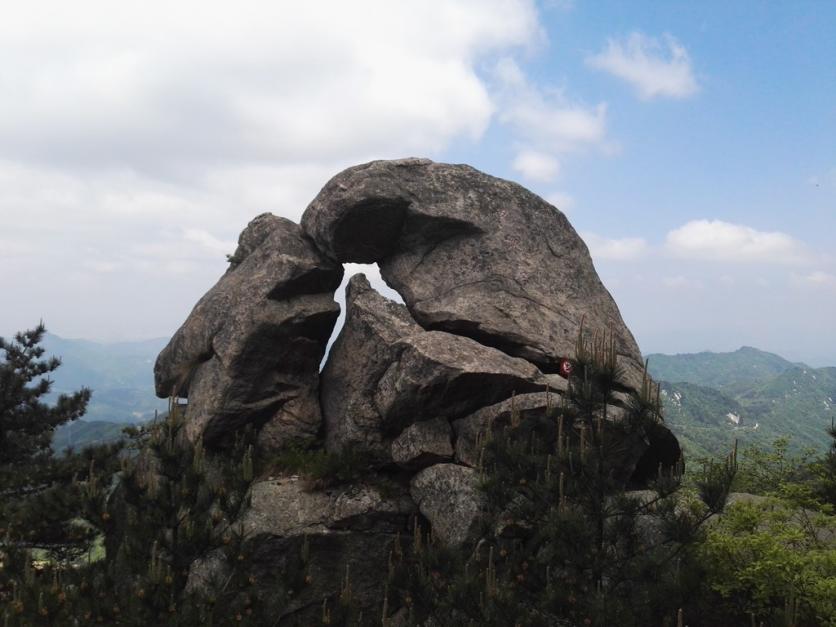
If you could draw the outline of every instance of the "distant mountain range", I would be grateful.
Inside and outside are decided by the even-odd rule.
[[[666,420],[691,458],[724,455],[737,439],[744,446],[750,443],[768,444],[781,435],[791,436],[791,446],[797,450],[810,446],[823,451],[829,441],[825,433],[836,411],[836,368],[812,368],[751,347],[743,347],[733,353],[648,354],[650,375],[661,383]],[[48,334],[43,343],[48,354],[62,358],[62,366],[54,373],[53,397],[62,392],[71,392],[85,385],[93,390],[92,400],[82,421],[57,429],[53,443],[56,450],[110,440],[121,436],[121,429],[127,424],[147,421],[167,408],[167,401],[155,398],[153,382],[153,365],[157,355],[167,342],[166,338],[109,344],[67,339]]]
[[[810,446],[822,452],[830,442],[825,432],[836,414],[836,368],[813,368],[801,363],[793,363],[777,355],[749,347],[743,347],[737,351],[726,353],[707,352],[675,355],[653,354],[647,356],[651,376],[661,382],[666,420],[691,457],[716,456],[728,451],[736,438],[744,446],[751,443],[769,444],[778,436],[790,436],[790,447],[798,451]]]
[[[59,451],[71,444],[78,447],[119,437],[122,427],[128,424],[147,421],[154,417],[155,412],[167,409],[167,401],[156,398],[154,391],[153,367],[156,357],[169,340],[162,338],[135,342],[101,343],[85,340],[67,339],[47,333],[42,344],[46,351],[45,356],[57,356],[63,363],[51,376],[53,382],[51,400],[63,393],[70,393],[86,386],[92,390],[92,397],[82,421],[58,428],[52,446]]]

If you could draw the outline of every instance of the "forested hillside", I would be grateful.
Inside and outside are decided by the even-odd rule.
[[[803,364],[794,364],[777,355],[746,347],[731,353],[709,353],[671,355],[649,354],[649,370],[654,378],[663,382],[663,400],[667,420],[687,451],[692,455],[703,456],[721,454],[736,438],[744,447],[751,443],[768,444],[778,437],[790,436],[790,449],[798,451],[808,447],[823,451],[827,445],[826,431],[834,417],[834,399],[836,395],[836,368],[812,368]]]

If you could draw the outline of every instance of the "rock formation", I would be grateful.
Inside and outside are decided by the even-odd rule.
[[[192,440],[202,437],[209,446],[221,446],[240,428],[248,423],[260,428],[263,447],[274,448],[298,439],[312,439],[319,431],[321,420],[318,396],[318,368],[340,309],[332,297],[342,278],[343,268],[320,254],[302,233],[299,226],[286,219],[265,214],[254,219],[242,233],[229,270],[199,302],[159,356],[154,369],[156,390],[160,397],[175,395],[188,398],[187,429]]]
[[[614,334],[627,383],[635,387],[640,380],[642,359],[637,344],[622,319],[614,301],[599,280],[586,246],[561,211],[515,183],[492,177],[465,165],[438,164],[422,159],[379,161],[347,169],[333,178],[307,208],[302,219],[302,227],[326,255],[338,262],[378,262],[385,281],[401,294],[414,319],[424,327],[465,336],[527,360],[553,373],[561,357],[571,356],[581,323],[585,319],[587,328],[610,330]]]
[[[385,570],[390,542],[419,515],[429,522],[437,539],[451,546],[473,539],[483,504],[478,485],[479,440],[489,430],[503,427],[515,415],[544,415],[559,405],[568,383],[558,374],[561,361],[573,355],[580,327],[612,332],[625,393],[640,387],[642,356],[615,303],[598,278],[586,246],[560,211],[520,186],[462,166],[412,159],[374,162],[346,170],[330,180],[305,211],[301,225],[264,213],[245,228],[227,271],[197,305],[158,358],[155,368],[157,394],[188,397],[187,430],[190,438],[220,449],[246,424],[259,430],[259,447],[274,452],[299,441],[337,456],[345,451],[364,451],[373,459],[367,479],[323,491],[305,489],[299,477],[283,476],[253,483],[249,510],[239,523],[246,536],[265,545],[259,552],[266,579],[280,572],[288,551],[296,551],[303,536],[310,545],[317,583],[299,602],[294,620],[315,608],[338,586],[346,560],[362,560],[369,570]],[[652,476],[661,464],[670,467],[679,459],[679,444],[664,426],[658,425],[625,444],[624,478]],[[387,283],[402,295],[405,306],[382,297],[361,274],[348,281],[346,318],[320,375],[319,367],[340,309],[333,299],[346,262],[377,262]],[[214,554],[194,563],[189,586],[200,588],[210,572],[224,569]],[[360,580],[355,591],[361,601],[380,593],[374,582]],[[627,393],[611,402],[625,406]]]
[[[399,350],[395,346],[398,341],[407,336],[423,330],[414,322],[405,307],[385,298],[372,289],[365,276],[361,274],[350,278],[346,291],[346,316],[344,326],[332,347],[321,375],[321,397],[325,426],[326,448],[333,453],[349,445],[376,451],[389,451],[381,430],[382,417],[374,399],[378,382],[387,370],[398,358]]]

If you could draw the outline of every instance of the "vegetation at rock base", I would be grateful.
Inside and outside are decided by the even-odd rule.
[[[98,472],[113,473],[118,446],[90,449],[60,459],[53,456],[50,445],[54,429],[75,420],[83,414],[90,398],[90,390],[83,388],[75,393],[59,395],[52,406],[42,399],[51,392],[52,381],[48,378],[60,365],[60,359],[43,357],[44,351],[40,344],[46,330],[41,323],[34,329],[19,333],[10,341],[0,339],[0,418],[0,530],[6,562],[12,562],[31,552],[69,562],[77,559],[89,551],[96,534],[85,519],[98,517],[104,509],[91,495],[89,488]]]
[[[419,623],[461,625],[646,625],[674,619],[681,607],[691,611],[694,602],[687,591],[698,578],[692,555],[703,523],[723,509],[737,465],[733,453],[722,463],[707,467],[699,483],[699,499],[681,500],[677,498],[683,467],[681,461],[659,467],[650,491],[627,493],[623,468],[631,466],[624,443],[647,432],[661,420],[658,388],[647,379],[640,393],[632,395],[625,407],[616,407],[617,375],[614,346],[604,337],[590,343],[579,341],[575,369],[565,403],[542,415],[523,418],[513,414],[510,423],[485,433],[482,450],[483,487],[488,503],[484,527],[476,545],[454,552],[417,532],[409,556],[397,558],[390,587]]]
[[[564,403],[541,412],[511,412],[510,419],[482,433],[479,469],[485,514],[471,540],[460,547],[443,546],[421,515],[392,543],[388,571],[379,573],[381,596],[373,607],[359,605],[354,588],[362,562],[343,566],[342,581],[316,609],[319,624],[400,626],[469,625],[795,625],[836,625],[836,429],[830,429],[831,445],[825,456],[801,458],[782,441],[692,468],[685,480],[681,459],[660,464],[647,489],[634,491],[623,469],[636,464],[624,442],[644,437],[662,420],[659,389],[648,380],[639,393],[626,396],[619,390],[612,344],[602,337],[591,343],[581,341]],[[0,619],[3,625],[272,625],[312,581],[309,558],[314,548],[305,535],[286,546],[281,570],[265,582],[260,548],[238,523],[248,504],[252,480],[273,472],[301,473],[315,491],[368,478],[381,461],[354,451],[337,456],[296,447],[268,460],[253,452],[254,434],[244,429],[221,455],[185,439],[182,407],[174,400],[165,419],[131,430],[125,444],[93,448],[59,458],[48,453],[48,430],[83,413],[85,392],[50,407],[37,401],[49,386],[36,380],[59,365],[40,356],[37,330],[3,346],[3,441],[16,443],[2,459],[4,500],[0,504]]]

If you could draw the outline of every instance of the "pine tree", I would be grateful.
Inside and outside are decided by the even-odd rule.
[[[40,399],[50,392],[52,383],[47,376],[61,365],[59,358],[41,359],[45,351],[40,345],[46,330],[42,322],[36,328],[16,334],[14,340],[8,341],[0,336],[0,350],[3,354],[3,360],[0,364],[0,465],[5,471],[14,464],[38,462],[51,456],[50,445],[53,431],[57,427],[83,415],[91,395],[90,389],[83,388],[71,395],[61,395],[54,406],[49,406]],[[30,480],[29,485],[19,486],[18,490],[37,489],[37,482]]]
[[[43,397],[49,393],[52,383],[48,376],[61,365],[57,357],[43,359],[44,349],[39,345],[46,333],[42,322],[35,329],[18,333],[11,342],[0,338],[0,479],[0,522],[7,543],[19,547],[49,549],[59,557],[66,558],[84,548],[89,536],[70,521],[78,517],[81,509],[79,487],[91,470],[106,464],[105,460],[113,458],[116,447],[103,447],[60,458],[53,456],[50,446],[54,429],[83,415],[91,395],[91,390],[84,388],[70,395],[61,394],[53,405],[44,402]]]
[[[52,383],[48,376],[60,366],[59,358],[43,359],[44,349],[39,345],[45,333],[44,325],[40,324],[35,329],[18,333],[11,342],[0,337],[0,484],[0,607],[11,607],[22,613],[28,604],[39,616],[49,618],[49,612],[42,602],[44,581],[40,574],[45,570],[56,574],[90,551],[99,531],[96,525],[104,511],[103,493],[98,487],[98,477],[111,474],[118,465],[117,456],[119,444],[93,448],[59,457],[54,456],[50,447],[54,429],[83,415],[91,395],[90,390],[84,388],[70,395],[60,395],[52,406],[42,399],[49,393]]]
[[[647,490],[629,493],[624,470],[632,448],[662,421],[658,389],[646,376],[641,390],[626,396],[618,388],[619,375],[613,339],[602,336],[586,339],[581,333],[564,403],[537,414],[512,412],[508,425],[494,425],[483,435],[482,488],[488,505],[479,542],[455,550],[441,546],[416,523],[413,541],[393,550],[386,605],[411,617],[409,624],[482,625],[626,625],[673,624],[681,607],[687,616],[694,602],[695,577],[688,554],[704,521],[723,508],[736,467],[734,454],[722,463],[707,467],[697,484],[701,503],[688,503],[678,496],[684,462],[659,467]]]

